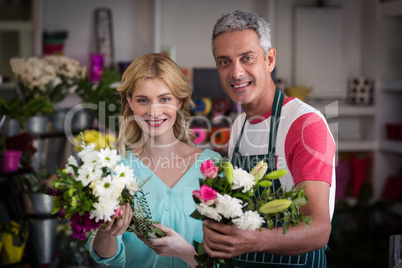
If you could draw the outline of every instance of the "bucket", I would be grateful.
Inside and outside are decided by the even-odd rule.
[[[30,134],[36,135],[43,134],[47,132],[48,115],[37,115],[26,119],[26,128],[27,132],[32,133]]]
[[[30,234],[29,239],[31,239],[37,261],[40,264],[52,263],[54,261],[56,245],[56,230],[58,219],[54,218],[44,219],[29,218],[28,223],[29,221]]]
[[[53,197],[46,194],[40,193],[24,193],[23,196],[24,204],[26,212],[26,213],[30,214],[34,214],[51,215],[52,213],[52,207]]]

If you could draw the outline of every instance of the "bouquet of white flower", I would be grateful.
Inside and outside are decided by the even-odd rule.
[[[73,238],[77,238],[82,240],[86,240],[86,233],[97,229],[105,222],[111,221],[112,217],[117,218],[121,216],[121,205],[129,203],[134,212],[129,228],[129,230],[147,238],[145,239],[164,236],[162,232],[152,225],[152,217],[144,194],[141,189],[146,180],[139,184],[134,176],[132,169],[119,162],[120,158],[116,150],[112,150],[108,147],[99,151],[95,150],[95,144],[87,145],[83,142],[82,149],[78,154],[80,166],[74,156],[69,156],[67,165],[63,170],[57,169],[58,177],[52,184],[52,188],[48,188],[48,194],[53,196],[53,213],[59,213],[60,217],[70,219]]]
[[[223,158],[217,163],[211,160],[204,161],[201,166],[201,173],[205,176],[200,181],[201,188],[192,192],[196,203],[196,210],[190,215],[194,218],[203,220],[207,218],[226,224],[235,224],[239,229],[248,230],[252,230],[261,229],[266,222],[266,228],[270,229],[274,228],[274,220],[278,221],[282,224],[283,230],[283,234],[286,234],[289,226],[295,226],[303,222],[308,226],[312,219],[303,215],[298,208],[307,203],[308,199],[303,190],[294,187],[289,191],[284,191],[281,187],[273,193],[271,190],[272,180],[277,179],[286,175],[287,170],[277,170],[265,175],[268,165],[262,161],[257,164],[250,173],[240,168],[234,168],[227,159]],[[198,263],[198,267],[212,268],[213,267],[235,267],[234,261],[230,259],[217,259],[211,258],[206,254],[202,243],[194,242],[194,246],[197,253],[195,257]],[[259,197],[254,197],[259,187],[265,187]]]
[[[85,77],[86,73],[86,68],[81,66],[78,61],[64,56],[47,56],[43,58],[31,57],[27,59],[23,58],[14,58],[10,60],[12,70],[18,81],[20,91],[23,97],[24,101],[39,97],[46,97],[49,101],[54,103],[62,100],[68,93],[69,88]]]

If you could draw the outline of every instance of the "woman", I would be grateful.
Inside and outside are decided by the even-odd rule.
[[[192,196],[192,190],[199,189],[200,167],[201,163],[210,158],[220,159],[220,155],[210,150],[202,150],[189,145],[191,138],[189,123],[190,116],[189,110],[192,105],[190,88],[178,66],[169,58],[160,54],[146,54],[133,61],[123,75],[121,84],[118,89],[121,95],[122,107],[122,115],[121,126],[117,144],[124,163],[130,166],[139,181],[150,178],[142,188],[147,195],[147,200],[149,204],[153,219],[161,222],[157,227],[167,235],[162,238],[152,239],[148,245],[134,234],[126,231],[133,213],[128,204],[122,207],[123,217],[112,221],[98,231],[95,237],[93,246],[94,250],[92,255],[97,262],[122,267],[195,267],[193,241],[202,242],[202,222],[190,217],[195,205]]]

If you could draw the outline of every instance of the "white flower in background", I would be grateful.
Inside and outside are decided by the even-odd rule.
[[[258,228],[260,228],[265,221],[264,218],[261,217],[258,212],[254,211],[246,211],[245,213],[238,218],[232,220],[233,223],[238,226],[239,229],[248,230],[252,231]]]
[[[236,167],[233,172],[233,182],[232,189],[236,189],[243,188],[242,192],[244,193],[251,190],[255,184],[255,177],[244,170]]]
[[[120,159],[120,156],[118,155],[116,150],[112,150],[108,147],[104,148],[106,149],[101,148],[99,153],[99,162],[102,167],[109,167],[109,168],[113,167],[117,164]]]
[[[226,194],[222,195],[218,193],[217,196],[215,204],[217,212],[226,218],[229,219],[235,218],[241,216],[243,213],[242,209],[243,205],[241,200],[230,196]]]
[[[203,203],[198,203],[200,204],[196,204],[195,207],[200,214],[204,216],[219,222],[222,218],[222,217],[213,206],[209,206]]]
[[[100,197],[98,203],[93,203],[94,209],[90,211],[90,219],[96,218],[95,219],[96,223],[100,220],[104,220],[105,222],[110,221],[111,221],[111,216],[115,215],[115,210],[119,208],[120,206],[118,201],[116,200],[112,200],[108,198]]]

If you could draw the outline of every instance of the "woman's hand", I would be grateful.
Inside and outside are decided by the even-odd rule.
[[[100,257],[104,258],[108,258],[113,256],[117,251],[117,236],[124,234],[128,227],[130,223],[132,216],[132,209],[128,203],[121,207],[121,212],[122,216],[118,218],[112,218],[112,220],[99,228],[94,240],[93,247],[96,252]]]
[[[153,249],[157,255],[173,257],[178,257],[187,263],[190,267],[195,267],[197,263],[194,258],[196,254],[194,247],[188,242],[179,234],[172,229],[159,224],[154,224],[154,226],[164,232],[167,235],[161,238],[151,239],[148,244],[143,238],[141,240],[146,243],[149,247]]]

